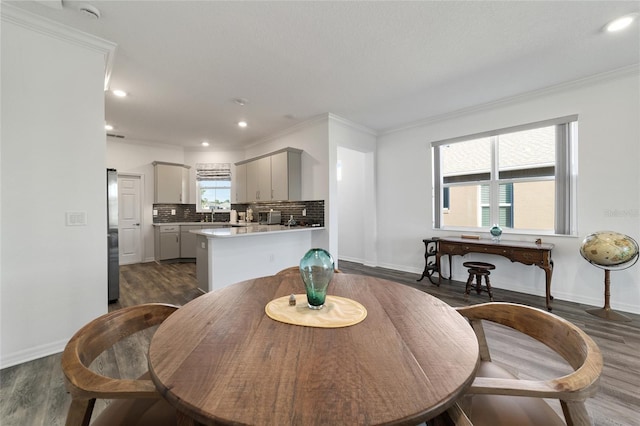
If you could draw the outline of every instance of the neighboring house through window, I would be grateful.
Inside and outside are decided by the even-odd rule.
[[[211,164],[196,164],[196,181],[198,198],[197,209],[198,212],[230,211],[231,207],[231,172],[229,163],[215,163]]]
[[[434,180],[434,228],[439,229],[487,229],[494,224],[516,231],[575,235],[575,190],[577,134],[577,116],[571,116],[432,143]]]

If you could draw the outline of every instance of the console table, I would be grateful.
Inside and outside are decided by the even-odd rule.
[[[423,240],[425,247],[425,252],[424,256],[425,260],[425,267],[422,273],[422,276],[416,281],[420,282],[423,278],[427,277],[431,283],[439,286],[439,280],[437,283],[433,281],[432,276],[435,272],[439,274],[440,271],[438,263],[431,257],[436,257],[438,249],[438,240],[437,236],[432,238],[424,239]]]
[[[456,237],[447,237],[438,239],[438,250],[436,254],[436,264],[441,266],[440,260],[442,256],[449,256],[450,274],[449,279],[452,279],[452,266],[451,255],[464,255],[468,253],[481,253],[504,256],[512,261],[527,265],[535,265],[545,271],[546,285],[546,306],[549,311],[553,310],[550,303],[553,298],[551,294],[551,283],[553,268],[553,261],[551,258],[551,252],[554,246],[553,244],[534,243],[528,242],[503,240],[498,242],[485,239],[478,239],[478,240]],[[441,279],[441,274],[439,274],[439,283]]]

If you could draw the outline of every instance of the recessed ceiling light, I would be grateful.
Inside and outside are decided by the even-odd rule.
[[[109,130],[108,131],[115,129],[114,128],[112,125],[106,124],[105,124],[105,130]]]
[[[112,92],[115,96],[122,97],[126,97],[128,93],[122,90],[117,89],[112,91]]]
[[[248,127],[247,126],[247,122],[243,121],[239,121],[241,122],[238,122],[238,126],[242,128]]]
[[[629,14],[616,19],[607,24],[606,29],[609,32],[616,32],[624,29],[630,26],[632,22],[637,18],[637,14]]]
[[[204,141],[200,144],[205,147],[209,146],[209,143],[206,141]]]

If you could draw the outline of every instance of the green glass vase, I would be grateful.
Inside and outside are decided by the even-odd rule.
[[[311,248],[304,256],[301,260],[299,267],[302,279],[305,285],[306,294],[309,308],[314,309],[322,309],[325,303],[327,290],[334,273],[335,265],[334,261],[330,253],[323,249],[319,248]]]

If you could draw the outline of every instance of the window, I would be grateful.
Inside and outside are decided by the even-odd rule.
[[[219,163],[215,164],[196,164],[196,182],[198,197],[197,212],[231,211],[231,172],[229,163]]]
[[[495,224],[515,231],[575,235],[575,189],[577,133],[577,115],[432,143],[434,180],[434,227],[439,229],[464,228],[488,228]]]

